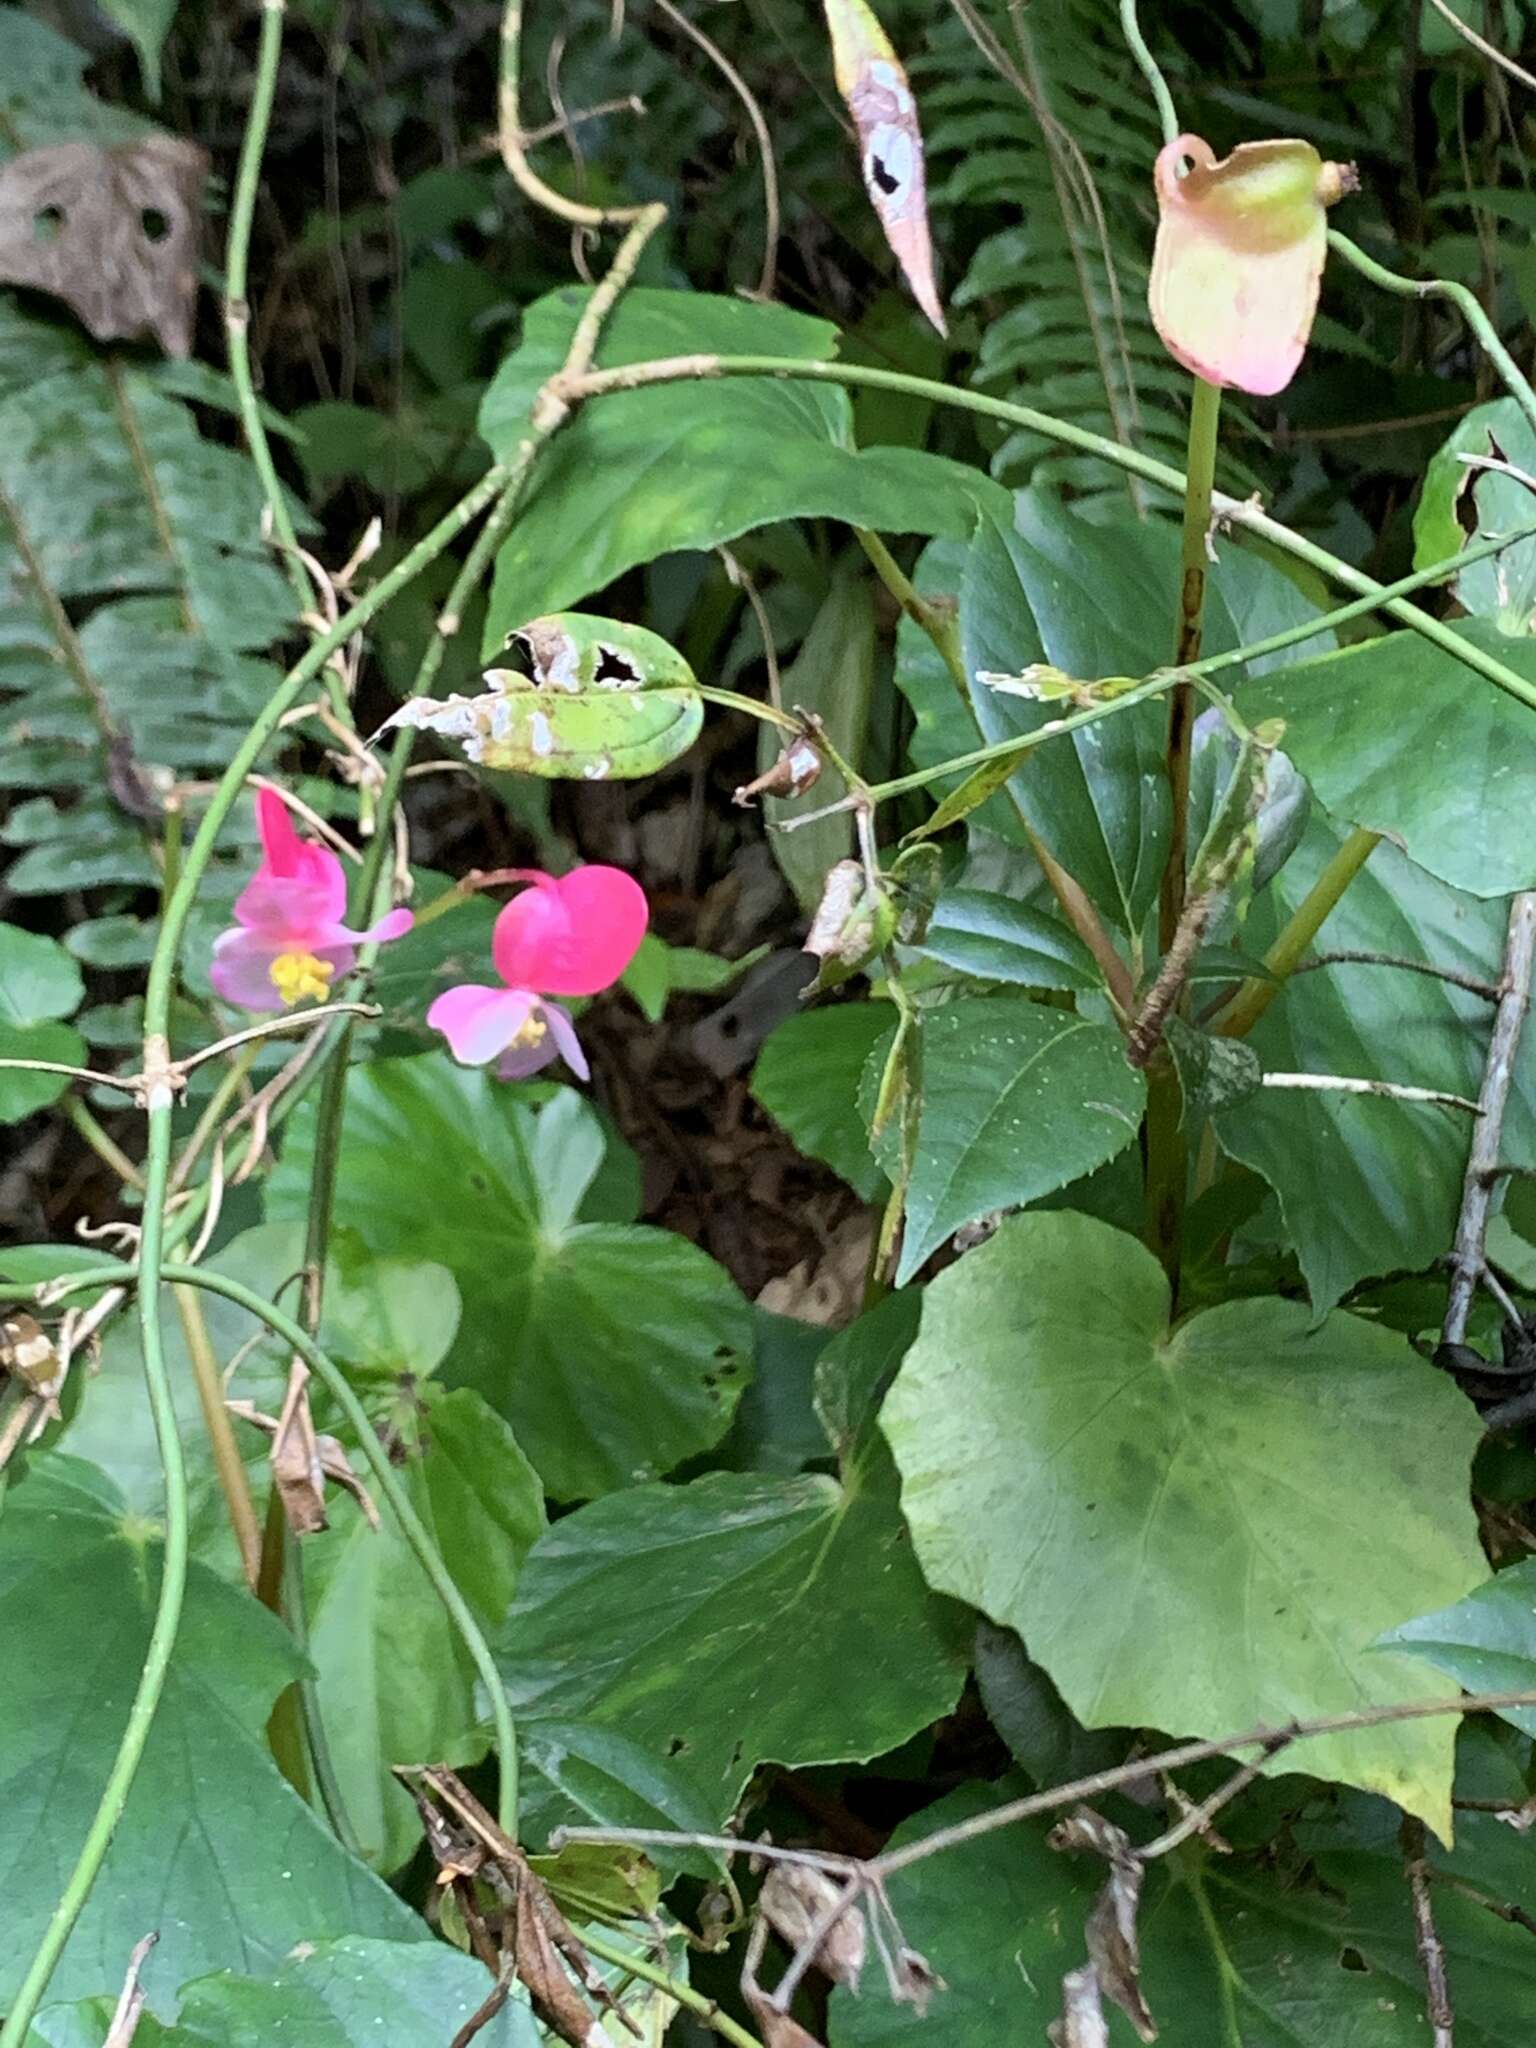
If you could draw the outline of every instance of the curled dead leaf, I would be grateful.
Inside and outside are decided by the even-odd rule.
[[[775,1863],[765,1878],[759,1896],[759,1909],[777,1934],[792,1950],[800,1948],[846,1887],[823,1872],[807,1866]],[[811,1960],[828,1979],[857,1993],[866,1957],[867,1927],[857,1899],[853,1900],[823,1936]]]

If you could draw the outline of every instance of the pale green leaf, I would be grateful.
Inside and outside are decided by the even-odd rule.
[[[1154,1257],[1133,1239],[1087,1218],[1064,1212],[1017,1218],[928,1286],[920,1332],[887,1399],[883,1420],[902,1474],[904,1509],[929,1582],[1018,1631],[1084,1725],[1153,1725],[1174,1735],[1216,1737],[1260,1723],[1321,1716],[1436,1694],[1437,1681],[1413,1660],[1370,1648],[1382,1628],[1469,1591],[1485,1574],[1469,1503],[1448,1474],[1467,1467],[1480,1432],[1472,1405],[1399,1336],[1339,1313],[1314,1326],[1303,1305],[1272,1299],[1236,1300],[1168,1328],[1168,1285]],[[1307,1747],[1310,1771],[1386,1794],[1448,1835],[1453,1726],[1424,1720],[1320,1738]]]

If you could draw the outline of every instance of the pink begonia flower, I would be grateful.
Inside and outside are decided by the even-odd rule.
[[[391,911],[367,932],[346,927],[346,876],[340,858],[324,846],[300,840],[281,796],[268,787],[257,794],[257,817],[264,859],[234,904],[236,926],[220,934],[214,945],[210,977],[215,992],[226,1002],[254,1011],[279,1011],[307,998],[327,999],[334,981],[353,969],[359,943],[399,938],[413,926],[412,913],[402,908]]]
[[[590,1074],[569,1013],[550,996],[585,997],[608,987],[622,975],[638,949],[649,919],[645,893],[630,875],[609,865],[581,866],[559,880],[537,869],[519,872],[533,886],[504,906],[495,923],[491,953],[505,988],[463,984],[443,992],[428,1010],[427,1023],[444,1034],[455,1059],[463,1065],[483,1065],[494,1059],[499,1079],[524,1079],[560,1056],[581,1080]]]
[[[1323,162],[1310,142],[1278,139],[1241,144],[1220,162],[1203,138],[1186,133],[1167,145],[1157,157],[1155,178],[1160,217],[1148,297],[1153,321],[1166,348],[1184,367],[1211,383],[1266,397],[1286,388],[1301,362],[1313,323],[1326,249],[1326,208],[1359,185],[1353,166]]]

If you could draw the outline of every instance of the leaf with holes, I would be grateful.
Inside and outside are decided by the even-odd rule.
[[[532,676],[502,667],[484,671],[491,692],[482,696],[408,700],[385,724],[432,732],[461,743],[467,760],[482,766],[558,779],[630,779],[655,772],[688,749],[702,728],[703,704],[693,672],[668,644],[648,630],[569,612],[532,620],[511,636],[529,650]]]

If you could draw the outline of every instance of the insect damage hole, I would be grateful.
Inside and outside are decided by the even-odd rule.
[[[56,205],[49,205],[42,208],[34,214],[32,222],[32,239],[39,244],[49,244],[57,241],[63,230],[66,217],[64,211]]]
[[[597,647],[597,660],[593,675],[594,686],[628,689],[639,687],[643,679],[639,666],[633,659],[610,645],[599,643]]]
[[[157,208],[149,207],[141,210],[140,217],[140,225],[145,238],[153,244],[162,243],[171,233],[171,223],[167,215]]]

